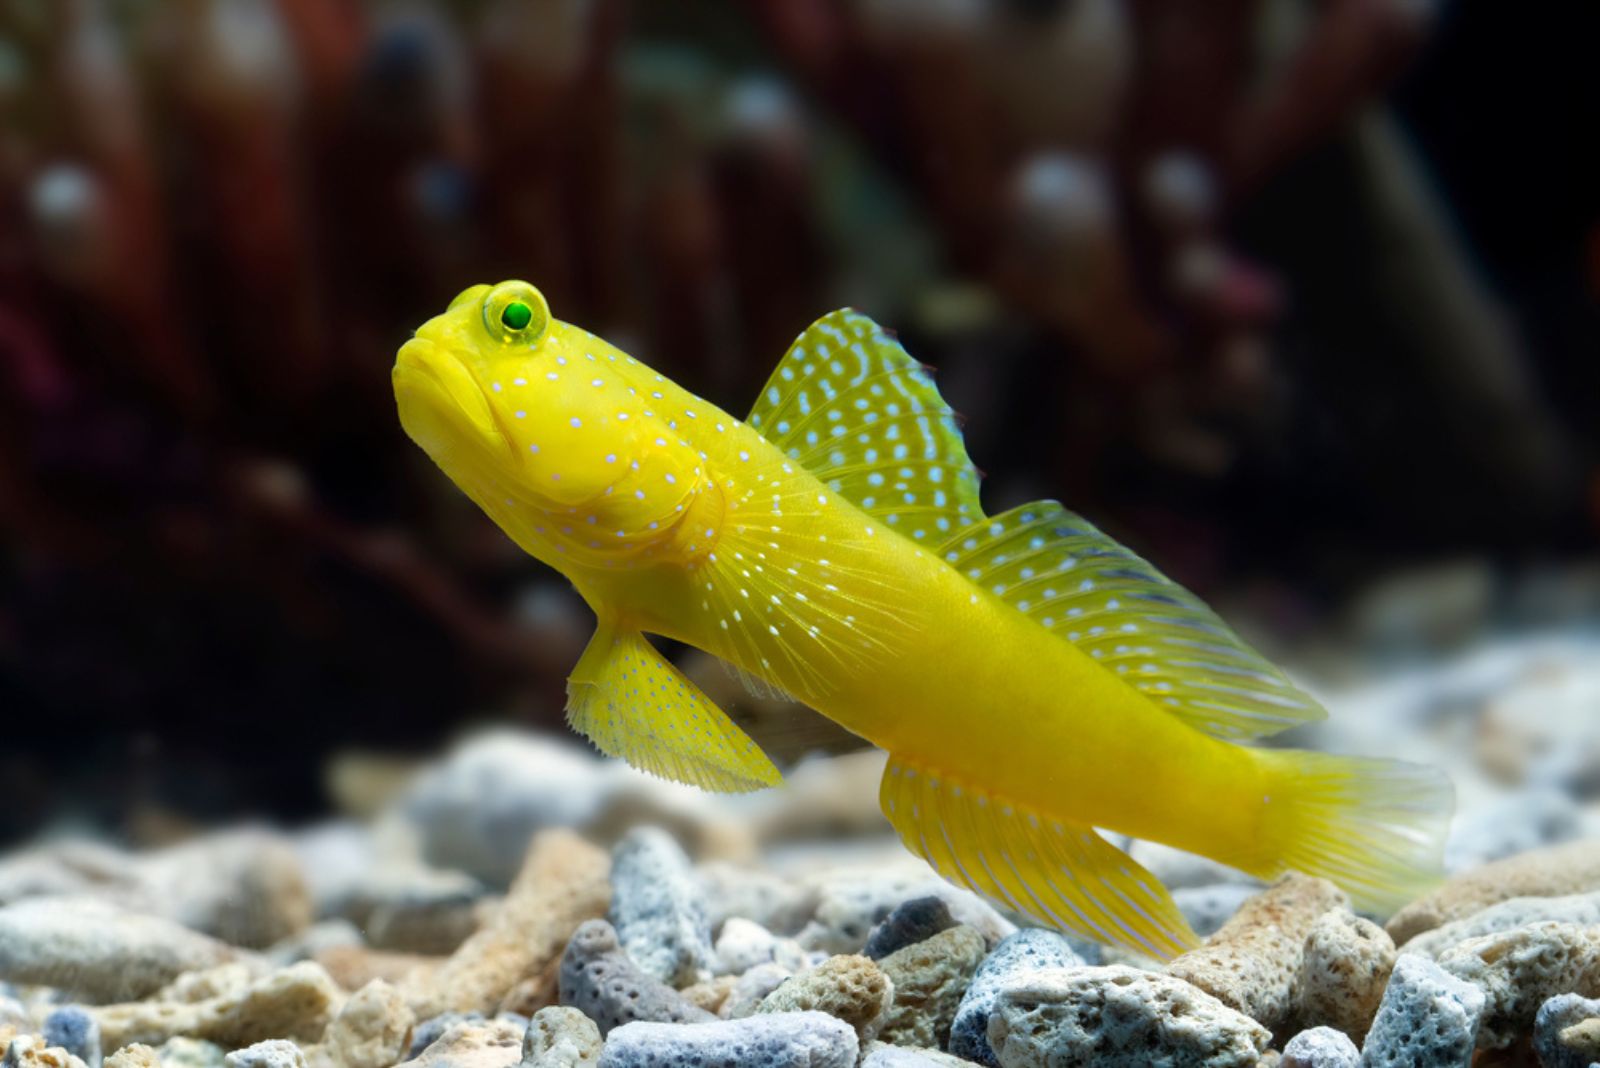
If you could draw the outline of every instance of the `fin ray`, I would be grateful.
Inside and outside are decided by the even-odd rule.
[[[1209,607],[1142,559],[1054,501],[1028,504],[967,527],[938,549],[943,558],[971,580],[1070,641],[1165,710],[1214,737],[1233,742],[1266,736],[1327,715],[1321,706],[1239,638]]]
[[[941,876],[965,886],[1003,908],[1014,909],[1037,922],[1076,933],[1103,943],[1117,943],[1164,960],[1194,947],[1199,942],[1163,887],[1146,871],[1089,827],[1069,824],[892,754],[881,784],[880,805],[908,849],[924,858]]]
[[[603,623],[593,637],[568,682],[567,722],[609,756],[618,757],[644,772],[718,792],[745,792],[777,784],[782,778],[765,754],[704,693],[661,656],[638,631],[624,631]]]

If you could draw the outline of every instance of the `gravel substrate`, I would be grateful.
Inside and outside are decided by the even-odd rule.
[[[1416,676],[1327,697],[1336,716],[1312,744],[1444,763],[1461,797],[1446,881],[1392,916],[1358,916],[1337,886],[1296,874],[1265,887],[1236,872],[1142,842],[1133,853],[1170,885],[1207,943],[1166,965],[1027,927],[937,878],[895,844],[875,808],[876,753],[803,765],[784,789],[741,798],[710,797],[595,760],[571,741],[497,733],[472,740],[421,774],[371,825],[333,824],[292,834],[256,828],[221,831],[164,851],[130,854],[99,843],[51,842],[0,860],[0,1068],[388,1068],[874,1066],[1307,1068],[1502,1065],[1592,1068],[1600,1050],[1600,649],[1576,640],[1555,640],[1508,657],[1500,645]]]

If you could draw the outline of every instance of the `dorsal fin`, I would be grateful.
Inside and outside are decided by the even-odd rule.
[[[1022,506],[967,528],[939,548],[942,557],[974,582],[1072,642],[1160,706],[1211,736],[1232,741],[1266,736],[1327,715],[1318,703],[1292,684],[1281,671],[1250,648],[1198,598],[1164,576],[1151,565],[1054,501],[1044,501]]]
[[[924,368],[879,324],[853,310],[843,309],[822,317],[799,336],[773,371],[747,422],[832,489],[900,535],[931,545],[981,518],[977,472],[967,455],[955,417]]]

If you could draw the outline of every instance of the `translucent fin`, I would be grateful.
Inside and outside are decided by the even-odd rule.
[[[824,316],[800,335],[777,366],[748,418],[749,424],[838,493],[903,536],[934,545],[981,517],[977,472],[968,457],[956,419],[925,369],[878,323],[848,308]]]
[[[1276,855],[1253,874],[1270,877],[1290,869],[1330,879],[1346,891],[1358,908],[1385,915],[1419,896],[1441,877],[1443,851],[1453,805],[1453,788],[1442,770],[1398,761],[1341,757],[1295,750],[1259,750],[1256,755],[1268,768],[1274,791],[1265,798],[1262,845]]]
[[[1165,709],[1213,737],[1233,741],[1262,737],[1327,716],[1319,704],[1246,644],[1198,598],[1159,573],[1154,567],[1054,501],[1043,501],[1019,507],[962,531],[938,549],[943,558],[972,580],[1067,639]]]
[[[750,697],[760,701],[797,702],[798,699],[779,686],[734,664],[719,658],[718,660],[730,677],[736,680]]]
[[[622,631],[603,624],[590,642],[568,682],[567,722],[604,752],[649,773],[712,791],[745,792],[780,783],[781,775],[758,747],[688,679],[669,663],[636,631]]]
[[[1200,944],[1164,888],[1151,874],[1086,826],[1070,824],[1014,804],[972,786],[891,755],[880,789],[880,804],[906,846],[929,862],[942,876],[1039,923],[1101,942],[1120,945],[1165,960]]]

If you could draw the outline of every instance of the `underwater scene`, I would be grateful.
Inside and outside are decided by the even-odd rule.
[[[1447,0],[0,0],[0,1068],[1600,1068],[1600,152],[1599,5]]]

